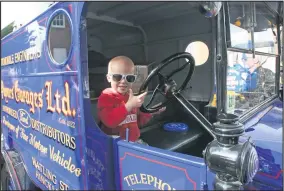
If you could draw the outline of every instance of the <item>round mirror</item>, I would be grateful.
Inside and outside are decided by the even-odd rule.
[[[71,42],[71,27],[70,22],[66,14],[60,13],[54,17],[51,22],[48,33],[48,44],[49,54],[54,63],[58,65],[64,64],[68,57],[70,52]]]
[[[222,2],[201,2],[199,8],[199,9],[201,13],[202,14],[206,17],[208,18],[216,16],[219,12],[221,8],[222,4]]]
[[[195,42],[191,42],[186,48],[185,52],[187,52],[191,54],[194,58],[195,60],[195,64],[196,66],[203,65],[208,59],[209,55],[209,51],[208,47],[204,42],[198,41],[193,41]]]

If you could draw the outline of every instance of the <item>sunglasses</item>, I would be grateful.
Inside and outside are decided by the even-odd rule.
[[[111,76],[113,81],[118,82],[119,82],[124,79],[129,83],[134,83],[136,79],[136,75],[130,74],[125,75],[121,74],[109,74],[107,75]]]

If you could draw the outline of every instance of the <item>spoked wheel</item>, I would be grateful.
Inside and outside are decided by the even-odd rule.
[[[140,87],[139,92],[139,94],[145,92],[148,87],[148,86],[155,76],[157,76],[159,80],[159,83],[154,90],[149,102],[148,103],[144,105],[144,103],[140,108],[140,110],[145,113],[153,113],[158,111],[162,108],[167,105],[173,96],[171,96],[175,93],[181,92],[186,86],[190,80],[193,74],[195,66],[195,61],[191,54],[185,52],[181,52],[170,56],[162,61],[161,62],[156,68],[152,70]],[[187,60],[185,64],[181,67],[173,71],[167,75],[163,75],[161,72],[162,70],[174,61],[182,58]],[[185,70],[187,65],[189,65],[189,69],[186,77],[179,88],[177,90],[177,85],[175,81],[171,78],[175,74],[183,70]],[[153,101],[158,92],[163,95],[167,98],[167,100],[157,106],[149,107]]]

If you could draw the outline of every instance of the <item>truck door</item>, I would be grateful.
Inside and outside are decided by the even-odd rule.
[[[130,143],[126,141],[118,141],[118,168],[119,175],[120,189],[123,190],[139,190],[144,189],[151,190],[155,189],[162,190],[202,190],[206,182],[206,167],[202,158],[192,156],[173,152],[139,144],[134,143]]]

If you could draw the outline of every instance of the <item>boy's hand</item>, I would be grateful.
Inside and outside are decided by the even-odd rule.
[[[147,93],[148,92],[145,92],[137,96],[134,96],[132,91],[133,90],[129,89],[129,98],[126,104],[125,105],[126,108],[129,113],[132,109],[142,107],[140,106],[144,103],[144,99]]]
[[[163,108],[159,109],[159,111],[155,112],[155,114],[159,114],[165,111],[166,109],[166,107],[161,107]]]
[[[163,107],[158,110],[159,111],[152,113],[155,114],[159,114],[166,110],[166,107]],[[156,107],[162,104],[163,103],[158,103],[160,104],[157,104],[151,107]]]

